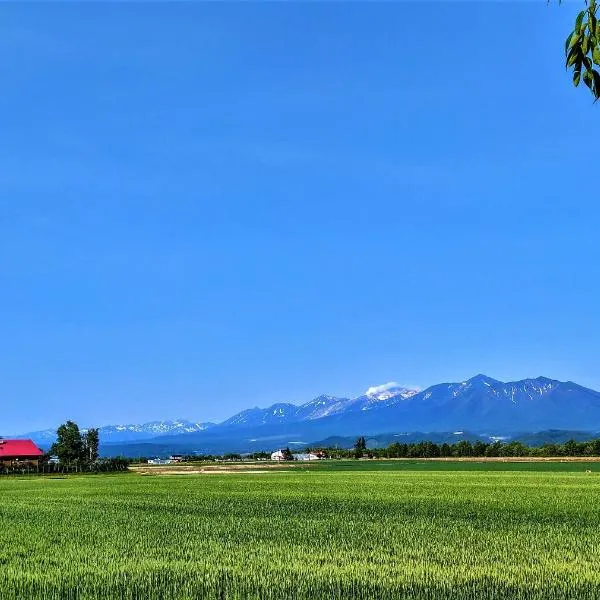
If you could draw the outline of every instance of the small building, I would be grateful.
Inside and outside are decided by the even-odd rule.
[[[271,460],[279,461],[283,461],[286,459],[282,450],[277,450],[271,454]]]
[[[44,454],[42,450],[37,447],[32,440],[18,440],[0,439],[0,467],[30,466],[38,466],[40,461]]]
[[[175,455],[171,455],[169,459],[171,462],[175,463],[179,463],[184,461],[184,459],[183,455],[177,454]]]
[[[153,465],[167,465],[172,463],[173,462],[169,459],[154,458],[147,460],[148,464]]]
[[[299,461],[305,461],[320,460],[321,458],[322,457],[315,453],[310,452],[312,453],[294,453],[293,456],[294,460]]]

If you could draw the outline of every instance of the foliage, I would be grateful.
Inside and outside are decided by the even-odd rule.
[[[600,21],[598,17],[598,4],[596,0],[589,0],[585,9],[580,12],[576,18],[574,29],[567,39],[565,44],[566,64],[567,68],[572,70],[574,86],[578,86],[581,80],[588,87],[596,100],[600,99],[600,71],[593,66],[600,66]]]
[[[82,436],[78,426],[75,422],[68,420],[67,422],[59,426],[57,430],[57,440],[50,449],[50,454],[56,455],[62,464],[66,465],[75,464],[81,461],[84,456],[84,445]]]
[[[100,459],[90,463],[74,463],[70,464],[62,463],[56,464],[45,461],[41,461],[37,466],[25,464],[7,466],[0,466],[0,476],[22,475],[35,475],[39,476],[63,474],[102,473],[120,471],[127,471],[130,461],[123,457]]]
[[[365,438],[362,436],[357,439],[355,444],[354,447],[354,453],[356,459],[361,458],[366,450],[367,447]]]
[[[600,439],[583,442],[568,441],[564,444],[546,444],[540,447],[530,447],[518,441],[504,442],[498,441],[490,443],[478,440],[473,443],[467,440],[462,440],[454,444],[444,443],[440,445],[429,441],[406,444],[400,443],[394,443],[385,448],[372,448],[368,450],[368,455],[373,458],[447,458],[490,457],[571,457],[600,456]],[[336,448],[320,448],[319,451],[323,452],[328,458],[355,458],[363,456],[366,451],[366,442],[364,437],[359,437],[352,450],[347,450]]]
[[[56,455],[62,465],[81,465],[92,464],[98,460],[99,452],[99,430],[91,428],[83,435],[75,422],[68,420],[67,422],[59,426],[57,430],[57,440],[52,446],[49,451],[49,455]]]
[[[95,462],[98,458],[99,454],[99,429],[95,428],[89,428],[83,438],[84,450],[84,454],[85,460],[91,463]]]
[[[340,600],[440,600],[450,598],[465,600],[590,600],[600,597],[600,544],[600,478],[597,472],[587,475],[579,464],[568,473],[530,471],[440,471],[440,463],[410,463],[436,466],[432,471],[401,470],[396,461],[318,463],[319,468],[348,465],[351,470],[292,469],[268,474],[153,477],[121,475],[63,479],[1,480],[0,585],[2,600],[45,600],[113,598],[183,599]]]
[[[283,460],[288,461],[293,461],[294,459],[293,455],[289,447],[286,447],[286,448],[282,450],[283,458]]]

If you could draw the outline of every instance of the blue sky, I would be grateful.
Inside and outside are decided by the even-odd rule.
[[[74,418],[84,426],[179,417],[216,421],[248,406],[310,399],[320,393],[352,396],[388,380],[418,386],[463,379],[480,372],[506,380],[542,374],[600,388],[599,244],[600,204],[594,180],[600,109],[583,90],[574,90],[563,67],[563,43],[579,5],[546,6],[542,3],[306,3],[6,4],[0,7],[0,358],[1,434],[31,430]]]

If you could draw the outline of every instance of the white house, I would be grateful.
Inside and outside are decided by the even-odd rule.
[[[271,454],[271,460],[280,461],[286,460],[284,454],[282,450],[277,450]]]
[[[155,459],[149,459],[147,462],[152,465],[165,465],[170,464],[173,462],[171,460],[167,459],[153,458]]]

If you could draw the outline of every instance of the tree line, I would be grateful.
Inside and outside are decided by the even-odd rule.
[[[333,458],[452,458],[475,457],[587,457],[600,456],[600,439],[582,442],[570,440],[563,444],[547,443],[538,447],[529,446],[519,441],[504,442],[500,441],[491,442],[462,440],[455,443],[445,443],[439,444],[429,441],[424,441],[413,443],[395,443],[383,448],[367,448],[365,438],[360,436],[352,449],[324,448],[317,448],[327,456]]]
[[[548,443],[538,447],[529,446],[519,441],[504,442],[500,441],[491,442],[462,440],[455,443],[435,443],[428,440],[414,443],[394,443],[384,448],[367,448],[366,437],[360,436],[351,449],[324,447],[305,447],[302,452],[318,452],[322,457],[332,459],[352,459],[369,458],[374,459],[397,458],[426,458],[511,457],[600,457],[600,439],[583,442],[570,440],[562,444]],[[181,456],[183,462],[240,461],[245,460],[269,460],[272,455],[268,452],[256,452],[247,454],[234,453],[218,454],[198,454]],[[284,460],[294,460],[291,451],[286,448],[283,452]],[[146,457],[131,459],[135,462],[147,462]]]

